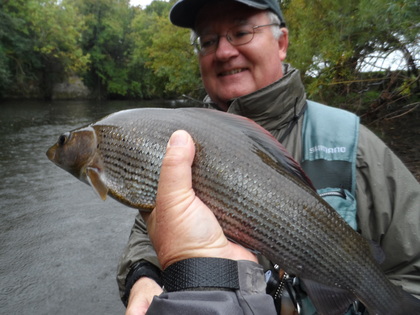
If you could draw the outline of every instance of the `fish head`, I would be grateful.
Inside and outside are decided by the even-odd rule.
[[[96,135],[94,129],[90,127],[80,129],[69,132],[66,132],[59,136],[58,141],[53,146],[49,148],[46,154],[49,160],[50,160],[58,166],[81,180],[84,180],[86,167],[88,167],[92,160],[94,159],[97,146]]]

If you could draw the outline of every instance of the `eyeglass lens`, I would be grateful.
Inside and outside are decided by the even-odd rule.
[[[250,42],[253,38],[255,33],[255,29],[262,27],[275,25],[279,25],[275,23],[263,25],[255,26],[246,24],[244,25],[239,25],[231,28],[227,31],[226,35],[210,34],[204,34],[198,37],[195,42],[196,47],[200,54],[205,55],[209,54],[216,51],[219,41],[220,37],[224,37],[234,46],[244,45]]]

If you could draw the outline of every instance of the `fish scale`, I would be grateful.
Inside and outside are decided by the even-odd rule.
[[[287,213],[282,213],[283,218],[280,217],[270,212],[270,209],[277,207],[271,207],[269,200],[264,211],[254,214],[258,217],[262,217],[259,224],[262,230],[257,232],[263,235],[259,239],[267,239],[267,234],[261,231],[268,230],[270,234],[276,232],[275,228],[269,228],[267,224],[269,221],[269,217],[275,217],[277,224],[282,218],[285,223],[290,222],[294,222],[294,217],[300,212],[290,212],[291,216],[287,216]],[[249,208],[256,209],[260,208],[257,204],[253,203],[254,200],[252,195],[247,201],[238,206],[222,203],[221,205],[212,203],[212,200],[204,200],[216,213],[217,217],[217,211],[226,212],[226,207],[235,209],[235,211],[241,211],[238,209],[245,209]],[[289,183],[283,183],[278,183],[274,186],[278,191],[282,191],[284,195],[289,196],[291,201],[297,200],[296,204],[287,204],[283,206],[290,209],[309,208],[299,197],[295,198],[293,196],[293,191],[288,191]],[[305,234],[300,231],[305,226],[301,226],[295,229],[295,233],[291,235],[290,234],[292,242],[289,243],[289,247],[277,247],[276,249],[277,253],[292,252],[296,250],[296,244],[298,244],[300,240],[298,236],[298,231],[301,235]],[[226,234],[231,235],[234,239],[238,227],[234,226],[222,225]],[[305,256],[299,247],[299,252],[294,254],[294,256],[299,258],[294,261],[290,260],[283,265],[292,265],[296,262],[304,260]],[[302,270],[293,270],[293,268],[289,268],[293,273],[305,276],[305,272]],[[256,170],[254,174],[262,173],[267,175],[266,170]],[[261,244],[256,245],[252,244],[245,244],[248,246],[251,245],[252,248],[261,248]],[[196,185],[197,194],[201,197],[199,185]],[[332,275],[328,269],[325,278],[331,277]],[[271,257],[274,261],[279,262],[279,257]],[[320,221],[320,225],[325,227],[325,222]],[[202,178],[200,174],[196,174],[195,178]],[[252,188],[248,194],[256,193]],[[241,213],[236,213],[236,216],[243,217]],[[242,222],[241,226],[247,226],[246,222]],[[263,216],[264,213],[269,214],[268,218]],[[254,235],[253,238],[257,239],[259,235]],[[282,239],[282,235],[278,235],[278,239]],[[262,250],[266,255],[268,250]],[[307,234],[302,237],[307,239]],[[231,200],[230,196],[227,196],[228,200]],[[240,152],[239,155],[244,154],[244,152]],[[315,234],[313,239],[317,239]],[[310,269],[308,265],[305,269]],[[323,255],[326,251],[322,251]],[[286,262],[287,258],[283,258]],[[303,264],[301,262],[298,266]],[[210,184],[214,186],[214,183]],[[313,242],[311,245],[315,245]],[[263,245],[269,245],[268,243]],[[246,204],[249,206],[244,206]],[[327,215],[326,219],[328,219]],[[335,222],[333,222],[334,226]],[[337,255],[336,251],[335,255]]]
[[[196,153],[192,167],[193,187],[197,195],[214,213],[229,238],[251,249],[258,251],[291,274],[299,276],[304,282],[312,299],[320,314],[341,314],[353,300],[358,299],[363,302],[371,314],[420,314],[420,302],[389,282],[372,257],[369,243],[357,233],[325,202],[317,195],[298,166],[275,139],[255,123],[241,117],[211,110],[199,109],[138,109],[115,113],[87,127],[62,136],[61,140],[48,151],[47,155],[55,163],[83,181],[91,184],[103,198],[106,193],[125,204],[143,210],[152,210],[154,206],[161,164],[169,137],[175,130],[184,129],[191,134],[196,145]],[[324,293],[321,289],[321,285],[331,287]],[[343,290],[346,296],[342,301]]]

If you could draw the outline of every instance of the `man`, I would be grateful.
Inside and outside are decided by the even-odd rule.
[[[196,41],[200,68],[204,86],[208,94],[205,101],[208,106],[251,118],[272,133],[299,162],[303,160],[302,144],[305,140],[304,119],[308,116],[305,93],[297,70],[282,62],[287,58],[288,32],[277,1],[213,1],[185,0],[175,3],[170,15],[171,21],[176,25],[193,29],[198,36]],[[381,267],[392,281],[414,295],[420,296],[420,249],[419,245],[420,199],[420,188],[418,183],[401,162],[382,142],[364,127],[360,125],[360,130],[357,134],[356,175],[355,192],[357,204],[357,229],[363,236],[377,243],[383,248],[386,258]],[[139,216],[136,221],[125,253],[121,260],[118,279],[123,299],[128,300],[127,314],[143,313],[148,308],[153,296],[161,294],[160,277],[156,255],[146,233],[146,227]],[[231,257],[250,261],[254,259],[243,252],[238,256]],[[159,262],[165,261],[165,250],[159,249]],[[191,254],[178,257],[181,261],[195,256]],[[164,237],[160,242],[153,239],[154,245],[166,242]],[[336,130],[331,130],[331,138],[335,137]],[[270,314],[271,308],[262,314]],[[179,260],[169,257],[170,262]],[[164,268],[171,265],[166,261]],[[202,257],[212,257],[203,253]],[[250,268],[251,261],[245,268]],[[167,235],[173,231],[169,228]]]

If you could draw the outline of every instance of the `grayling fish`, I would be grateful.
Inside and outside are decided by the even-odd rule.
[[[192,135],[196,146],[196,154],[193,166],[193,187],[196,193],[214,212],[227,236],[249,248],[258,251],[289,273],[300,277],[304,282],[319,313],[327,315],[343,314],[351,303],[358,298],[372,314],[420,314],[420,301],[392,284],[378,267],[369,244],[361,235],[357,233],[325,202],[316,193],[297,164],[268,132],[253,122],[243,117],[206,109],[136,109],[115,113],[86,127],[61,135],[57,143],[47,151],[48,158],[59,166],[93,187],[104,200],[108,194],[126,205],[146,211],[153,211],[161,163],[169,137],[175,130],[184,129]]]

